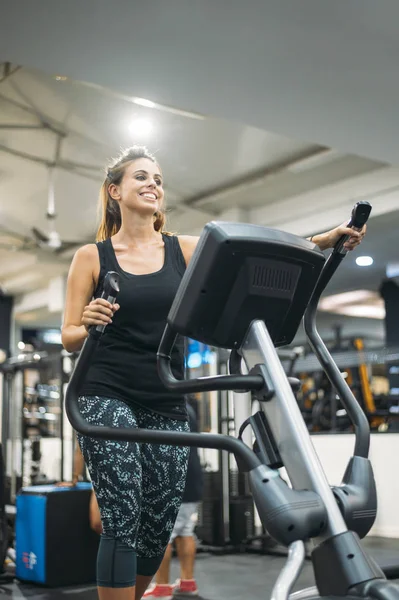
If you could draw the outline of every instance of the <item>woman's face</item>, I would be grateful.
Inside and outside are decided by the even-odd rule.
[[[131,211],[136,211],[143,215],[147,214],[152,215],[162,208],[164,199],[163,180],[159,166],[151,160],[147,158],[139,158],[128,164],[126,168],[120,185],[112,184],[109,187],[109,192],[111,196],[127,209]]]

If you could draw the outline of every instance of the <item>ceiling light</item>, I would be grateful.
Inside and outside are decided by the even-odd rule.
[[[344,307],[335,311],[336,314],[340,314],[346,316],[362,318],[373,319],[378,319],[383,320],[386,314],[384,306],[372,306],[354,305],[352,306]]]
[[[358,290],[329,296],[322,298],[319,304],[319,309],[322,311],[349,316],[379,319],[384,319],[385,315],[385,308],[384,301],[378,293],[370,290]]]
[[[57,249],[61,247],[62,246],[62,242],[59,235],[57,231],[52,231],[49,233],[48,240],[48,244],[47,242],[48,247],[52,248],[53,249]]]
[[[131,103],[139,104],[162,111],[180,116],[198,120],[205,120],[206,116],[201,114],[153,102],[148,100],[122,94],[96,84],[82,81],[75,81],[72,82],[76,85],[84,86],[99,91],[103,94],[108,96],[114,98]]]
[[[133,100],[135,104],[150,108],[155,108],[156,106],[156,105],[153,101],[142,98],[137,98],[136,96]]]
[[[369,266],[373,264],[373,258],[369,256],[360,256],[356,258],[356,264],[359,266]]]
[[[379,295],[372,291],[368,290],[357,290],[355,291],[345,292],[324,297],[320,300],[319,305],[320,310],[333,311],[337,308],[350,305],[364,303],[362,304],[373,302],[380,299]]]
[[[147,119],[140,118],[135,120],[131,123],[129,128],[131,133],[135,136],[145,136],[149,135],[152,131],[153,125],[151,121]]]
[[[387,278],[395,278],[399,276],[399,263],[388,263],[386,267],[386,274]]]

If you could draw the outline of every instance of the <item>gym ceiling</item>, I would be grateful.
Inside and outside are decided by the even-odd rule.
[[[399,3],[395,0],[300,0],[198,0],[150,0],[140,3],[129,0],[36,0],[14,0],[1,6],[0,27],[0,223],[0,286],[21,301],[25,292],[43,289],[66,272],[75,247],[94,238],[97,198],[105,162],[127,144],[144,143],[157,155],[165,173],[170,230],[197,234],[210,219],[246,220],[307,235],[332,227],[346,219],[356,199],[367,199],[374,205],[368,235],[360,253],[374,257],[374,265],[363,269],[356,266],[354,256],[349,257],[329,289],[330,294],[359,288],[377,291],[389,263],[399,263],[397,235],[399,224],[399,121],[397,103],[399,96]],[[32,228],[47,235],[50,227],[45,215],[52,188],[56,214],[55,229],[64,245],[51,249]],[[137,119],[151,119],[153,130],[149,135],[133,133]]]

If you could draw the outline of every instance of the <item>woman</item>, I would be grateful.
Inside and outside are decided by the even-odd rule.
[[[165,232],[163,176],[155,158],[143,147],[134,147],[124,152],[109,168],[101,190],[102,219],[97,235],[97,244],[90,244],[78,249],[70,267],[62,337],[64,347],[69,351],[80,350],[91,326],[107,324],[106,329],[86,378],[79,400],[81,412],[91,424],[103,426],[138,427],[180,431],[188,431],[184,397],[166,390],[157,374],[156,354],[168,313],[186,267],[195,249],[198,238],[190,236],[175,236]],[[189,448],[101,440],[78,436],[100,509],[103,531],[99,548],[97,570],[98,591],[101,600],[140,600],[161,562],[174,525],[184,490]],[[365,232],[357,233],[343,226],[312,238],[323,249],[333,246],[343,233],[352,234],[347,247],[352,250],[360,241]],[[111,269],[120,274],[119,302],[112,306],[100,297],[104,276]],[[176,345],[172,357],[172,368],[176,377],[183,377],[184,347],[181,339]]]

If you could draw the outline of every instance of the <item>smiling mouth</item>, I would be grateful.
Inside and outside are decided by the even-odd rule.
[[[157,199],[156,195],[152,193],[142,193],[141,196],[149,200],[156,201]]]

